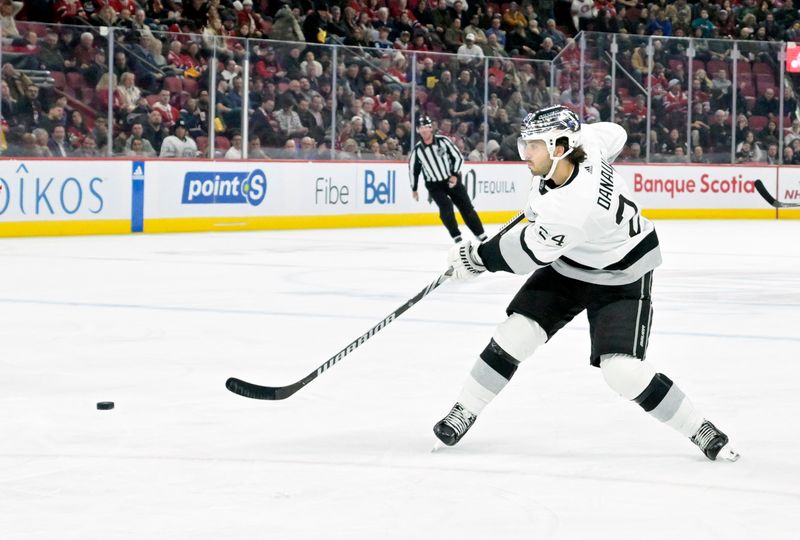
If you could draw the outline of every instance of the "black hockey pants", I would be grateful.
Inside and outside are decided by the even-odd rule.
[[[440,218],[452,238],[460,237],[460,233],[453,209],[454,204],[458,209],[466,225],[475,236],[484,235],[484,229],[477,213],[473,207],[466,189],[460,178],[454,187],[449,187],[446,180],[439,182],[427,182],[425,185],[429,193],[439,209]]]

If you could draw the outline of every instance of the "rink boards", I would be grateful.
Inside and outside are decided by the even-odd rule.
[[[407,163],[383,161],[335,162],[129,160],[125,159],[65,160],[0,160],[0,236],[23,236],[317,228],[430,225],[439,223],[437,207],[427,201],[427,192],[420,186],[420,202],[412,200]],[[629,182],[647,216],[658,219],[799,219],[800,210],[777,210],[767,205],[754,189],[753,181],[761,179],[779,201],[800,202],[800,167],[637,164],[619,164],[615,166]],[[485,223],[502,223],[524,207],[531,184],[529,171],[522,163],[465,163],[462,173],[466,189]]]

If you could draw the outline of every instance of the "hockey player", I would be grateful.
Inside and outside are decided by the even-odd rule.
[[[462,238],[453,209],[454,204],[459,210],[467,226],[479,240],[486,240],[486,236],[481,221],[470,200],[468,193],[461,180],[460,170],[464,160],[462,154],[449,138],[434,133],[432,120],[426,114],[417,118],[418,133],[421,139],[410,152],[409,162],[412,196],[415,201],[419,201],[418,188],[419,175],[423,175],[426,188],[431,198],[438,206],[441,220],[456,243],[461,242]]]
[[[722,457],[734,462],[739,455],[729,448],[727,436],[704,417],[676,385],[645,360],[652,317],[651,294],[653,270],[662,261],[654,224],[642,216],[624,179],[610,165],[621,151],[627,138],[624,128],[608,122],[581,126],[578,117],[565,107],[555,106],[528,115],[524,120],[518,142],[519,153],[538,182],[524,211],[529,223],[484,243],[464,242],[453,247],[448,255],[455,279],[469,279],[487,271],[532,274],[507,307],[508,318],[500,324],[473,367],[451,412],[433,427],[435,435],[446,445],[455,445],[470,428],[486,405],[505,387],[521,363],[578,314],[586,309],[590,326],[591,366],[599,367],[607,384],[625,399],[634,401],[650,414],[692,440],[710,461]]]

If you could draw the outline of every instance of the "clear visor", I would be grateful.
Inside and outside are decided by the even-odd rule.
[[[528,143],[538,141],[543,139],[538,139],[532,138],[524,139],[521,137],[517,137],[517,147],[519,155],[522,161],[527,161],[525,154],[526,150],[528,146]]]

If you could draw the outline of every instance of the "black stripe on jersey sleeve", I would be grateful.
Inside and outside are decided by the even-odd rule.
[[[546,266],[550,264],[550,262],[546,262],[539,260],[528,246],[524,239],[525,237],[525,233],[529,227],[533,226],[528,224],[522,231],[520,238],[521,249],[539,266]]]
[[[603,268],[602,270],[610,270],[614,271],[627,269],[653,250],[658,247],[659,243],[655,229],[653,230],[640,242],[634,248],[618,261]],[[599,270],[599,269],[584,265],[573,260],[563,255],[559,260],[575,268],[586,270]]]

